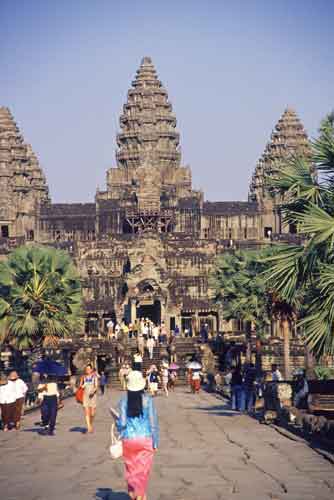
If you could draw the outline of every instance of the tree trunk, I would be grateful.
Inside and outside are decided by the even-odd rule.
[[[283,318],[282,323],[283,336],[284,348],[284,379],[286,380],[290,380],[290,325],[288,320]]]
[[[255,363],[256,373],[258,377],[261,377],[262,375],[262,343],[260,338],[258,337],[257,336],[256,343],[256,358]]]
[[[315,370],[314,372],[315,366],[315,359],[312,353],[307,345],[305,345],[305,363],[306,373],[307,379],[312,380],[316,379]]]
[[[252,360],[252,353],[251,334],[251,323],[252,322],[248,321],[246,323],[246,362],[249,364]]]

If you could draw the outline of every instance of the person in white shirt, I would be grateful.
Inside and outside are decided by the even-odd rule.
[[[28,389],[28,387],[22,379],[18,375],[17,371],[12,371],[9,375],[8,380],[9,390],[12,391],[13,395],[15,394],[15,410],[14,421],[15,427],[18,431],[20,428],[23,407],[25,400],[26,393]]]
[[[106,325],[108,330],[108,338],[111,339],[113,338],[114,332],[114,322],[111,320],[109,320]]]
[[[151,336],[150,335],[147,341],[147,348],[149,353],[149,357],[152,361],[153,357],[153,352],[155,345],[155,341],[153,337]]]
[[[281,373],[278,368],[276,364],[273,364],[271,368],[272,376],[272,381],[275,382],[279,382],[283,380],[282,374]]]
[[[154,325],[152,332],[155,342],[158,343],[160,332],[160,327],[158,325]]]
[[[143,358],[142,354],[138,349],[137,351],[133,357],[133,370],[141,371],[142,369]]]
[[[49,376],[46,380],[44,384],[40,384],[38,387],[39,397],[42,398],[41,414],[42,418],[42,425],[47,433],[50,435],[54,435],[54,431],[56,423],[57,413],[58,409],[59,393],[58,386],[54,378]]]
[[[6,433],[10,428],[10,424],[14,422],[15,417],[16,403],[16,393],[11,390],[6,377],[2,377],[0,383],[0,400],[1,414],[3,429]]]

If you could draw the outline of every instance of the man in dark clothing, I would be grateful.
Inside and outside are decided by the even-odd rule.
[[[100,380],[100,387],[101,395],[104,395],[105,391],[105,388],[107,384],[107,378],[104,372],[102,370]]]
[[[202,325],[201,328],[200,332],[200,336],[202,343],[207,343],[208,341],[208,333],[206,325]]]
[[[250,363],[246,369],[244,379],[243,385],[245,394],[245,402],[248,413],[252,413],[254,408],[255,396],[255,388],[256,372],[254,364]]]
[[[236,366],[238,367],[233,368],[231,382],[231,396],[232,410],[244,411],[244,406],[245,406],[243,394],[243,381],[241,371],[241,366]]]

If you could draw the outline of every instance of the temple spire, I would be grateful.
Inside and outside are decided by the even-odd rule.
[[[265,179],[266,176],[274,176],[278,171],[284,161],[296,154],[307,156],[311,154],[310,145],[307,134],[297,114],[291,107],[287,107],[275,126],[273,131],[262,155],[257,164],[251,181],[249,199],[256,201],[260,201],[266,196]]]
[[[148,159],[156,168],[169,166],[176,167],[180,165],[181,156],[179,148],[179,134],[176,130],[176,119],[169,101],[167,92],[158,77],[154,66],[150,57],[144,57],[128,92],[127,101],[123,107],[123,112],[120,118],[121,131],[117,136],[117,142],[118,148],[116,153],[117,167],[136,168],[142,166]]]
[[[20,236],[31,237],[36,228],[36,218],[41,204],[49,202],[48,188],[44,174],[40,166],[37,158],[29,144],[25,143],[22,135],[9,109],[5,107],[0,107],[0,190],[1,194],[0,201],[0,219],[1,227],[6,228],[6,233],[10,236]]]

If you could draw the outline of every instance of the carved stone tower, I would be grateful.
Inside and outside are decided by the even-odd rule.
[[[287,107],[276,125],[266,146],[263,154],[256,166],[250,185],[249,200],[257,202],[263,212],[263,218],[264,236],[270,236],[271,232],[278,233],[292,231],[292,228],[283,227],[280,214],[277,206],[282,200],[273,195],[268,185],[268,178],[273,177],[277,174],[287,160],[295,155],[301,155],[307,157],[311,155],[310,144],[304,128],[295,111]]]
[[[176,129],[176,119],[169,101],[167,92],[158,78],[150,57],[144,57],[136,74],[120,119],[120,132],[117,136],[116,167],[107,171],[107,191],[97,193],[97,211],[101,216],[98,221],[102,221],[102,215],[116,206],[124,211],[117,216],[120,221],[125,214],[120,232],[139,232],[151,230],[161,232],[170,232],[177,227],[177,209],[181,200],[190,198],[200,202],[201,194],[193,191],[190,168],[181,166],[181,153],[179,147],[179,134]],[[98,227],[106,227],[106,223],[99,223]],[[107,200],[113,200],[113,204],[108,205]]]
[[[48,189],[44,175],[40,167],[36,156],[33,152],[30,145],[25,144],[22,136],[8,108],[0,107],[0,224],[2,237],[24,237],[28,239],[34,239],[41,204],[49,202]]]
[[[270,195],[269,194],[265,184],[265,177],[272,177],[276,174],[287,159],[297,154],[306,156],[310,156],[310,146],[307,135],[304,128],[295,111],[287,107],[276,125],[271,135],[270,140],[267,144],[263,154],[256,167],[250,186],[250,200],[261,202]]]

